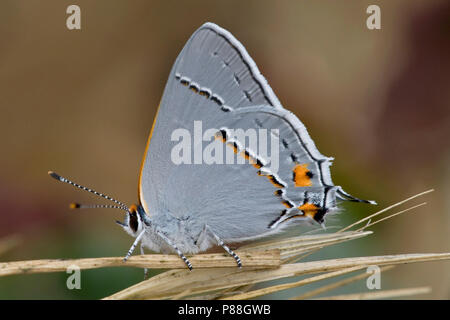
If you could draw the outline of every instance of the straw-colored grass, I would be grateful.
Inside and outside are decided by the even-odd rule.
[[[450,253],[445,254],[414,254],[383,256],[348,258],[315,261],[282,265],[276,269],[254,269],[250,268],[243,270],[235,268],[212,268],[208,270],[195,270],[191,272],[187,270],[170,270],[112,295],[107,299],[170,299],[189,288],[189,293],[184,297],[203,294],[217,290],[231,288],[273,280],[298,276],[329,272],[358,267],[366,267],[370,265],[387,265],[418,262],[433,261],[444,259],[450,259]],[[264,290],[242,294],[239,298],[253,298],[289,288],[282,285],[267,294]],[[231,298],[229,291],[224,298]]]
[[[403,298],[409,296],[417,295],[422,294],[428,294],[432,291],[430,287],[417,287],[415,288],[411,288],[388,290],[378,290],[374,292],[366,292],[351,294],[331,296],[330,297],[320,298],[322,300],[326,299],[327,300],[365,300],[378,299],[399,298]]]
[[[52,259],[17,261],[0,263],[0,276],[19,274],[43,273],[65,271],[71,266],[75,265],[82,269],[92,269],[108,267],[132,267],[156,269],[174,269],[179,268],[183,269],[186,267],[184,263],[178,256],[174,255],[154,254],[156,255],[145,255],[133,256],[125,263],[122,257],[112,257],[77,259]],[[262,252],[257,251],[253,252],[244,252],[236,251],[241,258],[243,264],[253,268],[263,268],[268,269],[278,267],[281,263],[280,258],[280,254],[278,250],[270,250]],[[190,261],[198,268],[227,267],[236,267],[236,262],[228,256],[224,254],[203,254],[190,257]]]
[[[250,244],[242,247],[237,252],[243,263],[243,269],[237,268],[233,258],[225,254],[198,254],[188,258],[194,266],[194,270],[188,271],[183,262],[175,255],[152,254],[132,257],[124,264],[121,257],[63,260],[37,260],[8,262],[0,263],[0,276],[29,273],[57,272],[64,271],[71,265],[76,265],[81,269],[128,266],[126,267],[170,269],[164,272],[116,293],[104,299],[251,299],[325,280],[343,276],[352,273],[359,272],[359,274],[313,289],[293,298],[294,299],[309,299],[370,276],[365,270],[368,266],[375,265],[380,266],[383,273],[400,264],[444,260],[450,259],[450,253],[404,254],[330,259],[305,262],[295,262],[321,249],[347,241],[351,241],[373,234],[364,230],[376,224],[426,204],[421,203],[375,221],[371,221],[379,215],[434,190],[429,190],[383,209],[342,229],[337,232],[278,239]],[[431,287],[364,292],[347,295],[328,296],[329,299],[380,299],[400,297],[430,293]],[[254,285],[277,279],[288,279],[288,283],[263,286],[255,289]],[[362,227],[353,231],[354,227],[364,223]],[[293,277],[304,276],[300,281]]]
[[[325,285],[316,289],[307,292],[298,296],[291,298],[291,300],[301,300],[310,298],[318,295],[335,289],[346,285],[359,280],[369,277],[372,274],[365,272],[359,274],[352,277],[337,281],[328,285]],[[394,268],[396,265],[391,265],[380,268],[380,273]],[[363,268],[357,268],[359,270]]]

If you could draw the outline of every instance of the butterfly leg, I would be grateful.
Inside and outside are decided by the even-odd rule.
[[[178,248],[174,243],[161,232],[160,231],[156,231],[156,232],[158,235],[160,237],[170,246],[174,249],[181,259],[182,259],[189,269],[190,270],[194,269],[193,268],[191,263],[190,262]]]
[[[242,266],[242,264],[240,259],[238,255],[234,252],[224,243],[222,239],[221,239],[207,226],[205,226],[205,227],[215,239],[220,246],[229,254],[235,259],[238,266],[240,269]]]
[[[141,239],[145,233],[145,230],[143,230],[136,238],[134,242],[124,258],[123,261],[126,262],[129,258],[138,244]]]
[[[142,242],[140,246],[140,251],[141,255],[144,255],[145,254],[144,249],[144,245]],[[148,269],[146,268],[144,268],[144,279],[145,281],[148,277]]]

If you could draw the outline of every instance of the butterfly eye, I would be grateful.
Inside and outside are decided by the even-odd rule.
[[[138,219],[135,211],[130,214],[129,225],[130,229],[134,232],[138,232],[137,231],[139,224]]]
[[[132,205],[129,209],[129,221],[128,223],[130,228],[133,232],[137,232],[139,225],[139,223],[137,215],[137,207],[136,205]]]

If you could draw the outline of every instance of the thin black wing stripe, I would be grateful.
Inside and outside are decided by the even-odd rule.
[[[236,52],[249,70],[253,80],[257,83],[269,105],[278,108],[282,108],[282,106],[272,89],[269,85],[267,81],[261,73],[253,59],[250,56],[245,48],[231,33],[224,29],[212,23],[205,23],[194,33],[193,38],[197,32],[205,29],[209,30],[213,32],[224,39]]]

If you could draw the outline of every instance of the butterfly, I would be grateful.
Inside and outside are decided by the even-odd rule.
[[[142,254],[145,247],[156,252],[177,253],[190,270],[192,265],[185,255],[204,251],[213,246],[220,246],[234,258],[240,268],[243,262],[228,244],[260,238],[280,232],[290,226],[307,223],[323,225],[328,214],[337,210],[337,201],[374,202],[353,197],[331,181],[330,168],[333,158],[322,156],[301,121],[292,113],[284,108],[244,47],[232,34],[213,23],[205,23],[191,36],[174,63],[148,139],[140,171],[138,191],[139,203],[130,207],[119,201],[69,180],[51,171],[50,175],[54,178],[113,201],[115,205],[87,205],[72,204],[73,208],[109,207],[125,210],[125,220],[117,223],[136,240],[124,258],[125,262],[139,243]]]

